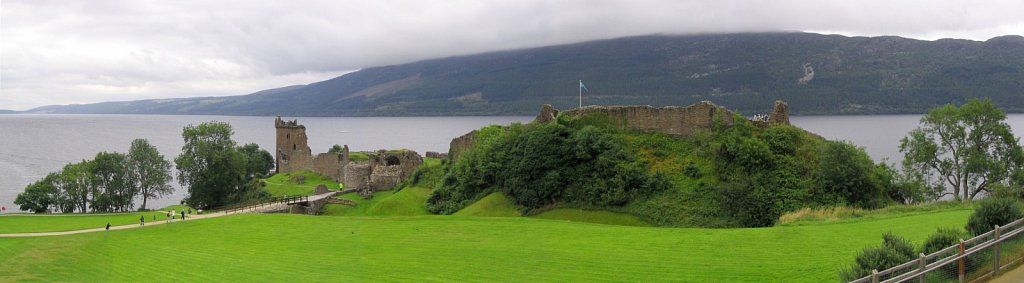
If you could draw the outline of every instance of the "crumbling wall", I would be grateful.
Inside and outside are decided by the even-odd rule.
[[[398,184],[402,179],[403,171],[401,166],[397,165],[392,166],[380,165],[373,167],[369,180],[370,188],[375,191],[378,191],[391,188]]]
[[[555,120],[559,113],[559,111],[549,104],[544,104],[541,109],[537,116],[535,117],[534,121],[540,123],[546,123]]]
[[[334,180],[339,182],[344,179],[344,173],[343,168],[349,162],[343,153],[321,153],[316,156],[313,161],[313,171],[317,172],[322,175],[330,177]]]
[[[789,111],[788,104],[783,101],[779,100],[775,101],[773,111],[769,116],[769,120],[768,120],[770,124],[783,124],[790,125],[789,115]]]
[[[475,142],[475,137],[477,133],[477,130],[474,130],[462,136],[456,138],[451,141],[448,155],[450,160],[454,161],[458,159],[458,156],[462,151],[472,147]]]
[[[673,106],[657,108],[650,106],[589,106],[565,111],[566,115],[582,116],[589,115],[602,115],[610,118],[626,129],[665,133],[677,137],[691,137],[699,130],[711,128],[717,120],[727,127],[733,124],[733,113],[708,101],[704,101],[696,104],[684,107],[677,107]]]
[[[361,191],[369,188],[370,184],[371,165],[369,161],[353,161],[344,167],[344,177],[343,182],[346,190],[353,189],[351,190]]]

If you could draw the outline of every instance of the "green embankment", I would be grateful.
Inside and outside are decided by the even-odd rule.
[[[453,215],[464,216],[474,216],[497,217],[514,217],[521,216],[521,214],[510,200],[501,192],[494,192],[484,197],[479,200],[455,213]]]
[[[392,191],[388,191],[376,192],[371,199],[365,200],[355,193],[346,194],[338,197],[339,198],[351,200],[358,204],[354,207],[345,205],[333,204],[326,205],[323,212],[324,215],[345,216],[404,216],[427,215],[431,214],[425,208],[426,199],[430,193],[430,189],[419,187],[407,187],[396,193]]]
[[[879,245],[882,232],[891,231],[919,244],[938,227],[962,226],[971,210],[956,210],[899,217],[828,224],[738,229],[663,228],[598,225],[518,217],[500,218],[433,216],[403,217],[325,217],[279,214],[231,216],[134,229],[53,237],[0,239],[0,258],[4,258],[0,281],[176,281],[185,276],[195,281],[216,282],[278,281],[463,281],[486,282],[515,281],[540,282],[654,282],[677,281],[702,282],[837,282],[836,270],[852,261],[855,254],[865,246]]]
[[[651,226],[650,224],[633,215],[608,211],[590,210],[567,208],[556,208],[530,217],[536,218],[558,220],[563,220],[604,224],[630,226]]]
[[[179,209],[187,206],[175,205],[162,208],[157,211],[121,213],[87,214],[16,214],[0,216],[0,233],[54,232],[98,228],[104,227],[108,223],[114,226],[139,223],[140,216],[144,216],[147,222],[154,221],[161,221],[166,219],[164,211],[171,209]]]
[[[316,187],[320,184],[326,185],[329,189],[336,190],[341,189],[339,183],[310,171],[297,171],[293,172],[283,173],[276,174],[264,180],[266,185],[264,189],[274,196],[301,195],[308,195],[313,193]],[[293,178],[297,176],[305,176],[305,180],[302,184],[298,184]]]

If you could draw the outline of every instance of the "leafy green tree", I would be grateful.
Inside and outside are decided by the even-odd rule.
[[[911,173],[929,177],[930,185],[949,187],[953,192],[948,192],[958,200],[969,200],[983,192],[991,192],[992,185],[1008,181],[1012,175],[1019,174],[1024,161],[1024,153],[1006,121],[1006,114],[987,100],[973,99],[959,107],[950,104],[930,110],[921,120],[921,126],[913,130],[900,141],[900,151],[905,154],[904,165]]]
[[[80,163],[66,164],[59,174],[60,178],[61,189],[67,196],[68,203],[73,208],[69,211],[77,210],[83,213],[89,212],[89,205],[92,201],[93,196],[97,194],[95,187],[96,181],[92,171],[93,165],[91,161],[84,160]]]
[[[24,192],[18,194],[14,202],[22,211],[31,211],[35,213],[40,213],[47,212],[51,206],[57,206],[59,192],[54,183],[58,175],[52,172],[42,179],[27,186]]]
[[[196,126],[188,125],[183,130],[182,136],[185,142],[182,148],[182,152],[175,160],[175,164],[178,171],[178,180],[181,185],[188,188],[188,196],[185,201],[190,206],[206,209],[227,204],[230,196],[238,193],[246,188],[246,159],[245,155],[236,150],[235,143],[231,138],[233,132],[232,127],[227,123],[214,121],[202,123]]]
[[[337,144],[334,144],[328,151],[328,153],[339,153],[343,152],[344,148],[341,146]]]
[[[100,211],[104,212],[115,211],[128,211],[132,208],[136,191],[130,186],[131,180],[127,168],[127,156],[121,153],[99,152],[92,161],[91,173],[93,176],[94,181],[92,193],[92,200],[90,205],[94,211]]]
[[[825,204],[843,203],[865,208],[875,208],[880,207],[883,193],[881,184],[874,172],[875,166],[870,158],[864,150],[846,141],[828,142],[820,156],[819,165],[815,173],[819,191],[815,194],[820,198],[833,199],[824,201]]]
[[[246,168],[246,176],[251,179],[266,178],[275,165],[274,158],[268,151],[259,148],[258,144],[250,143],[238,148],[238,149],[246,158],[247,165]]]
[[[128,154],[129,173],[130,175],[132,190],[136,191],[142,199],[141,209],[146,210],[148,198],[158,198],[173,193],[174,189],[169,183],[171,179],[171,165],[158,150],[145,139],[135,139],[131,144]]]

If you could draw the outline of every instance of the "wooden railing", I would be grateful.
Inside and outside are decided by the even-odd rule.
[[[248,210],[252,210],[278,204],[286,204],[284,205],[299,203],[308,202],[309,196],[307,195],[290,195],[286,196],[275,197],[270,199],[258,200],[234,204],[222,207],[218,209],[226,213],[236,213]]]

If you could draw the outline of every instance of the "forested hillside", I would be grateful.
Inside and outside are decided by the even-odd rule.
[[[158,100],[41,107],[31,112],[56,113],[123,113],[321,116],[475,115],[529,115],[545,102],[561,109],[576,107],[579,79],[590,89],[584,93],[584,104],[609,105],[637,104],[662,105],[687,105],[706,99],[748,113],[762,113],[775,99],[788,101],[797,114],[922,113],[932,107],[950,103],[962,103],[969,98],[986,97],[1008,112],[1024,112],[1024,36],[1002,36],[982,42],[948,39],[925,41],[895,37],[852,37],[803,33],[751,33],[743,34],[685,35],[676,36],[660,35],[632,37],[422,61],[400,65],[368,68],[314,84],[267,90],[244,96]]]

